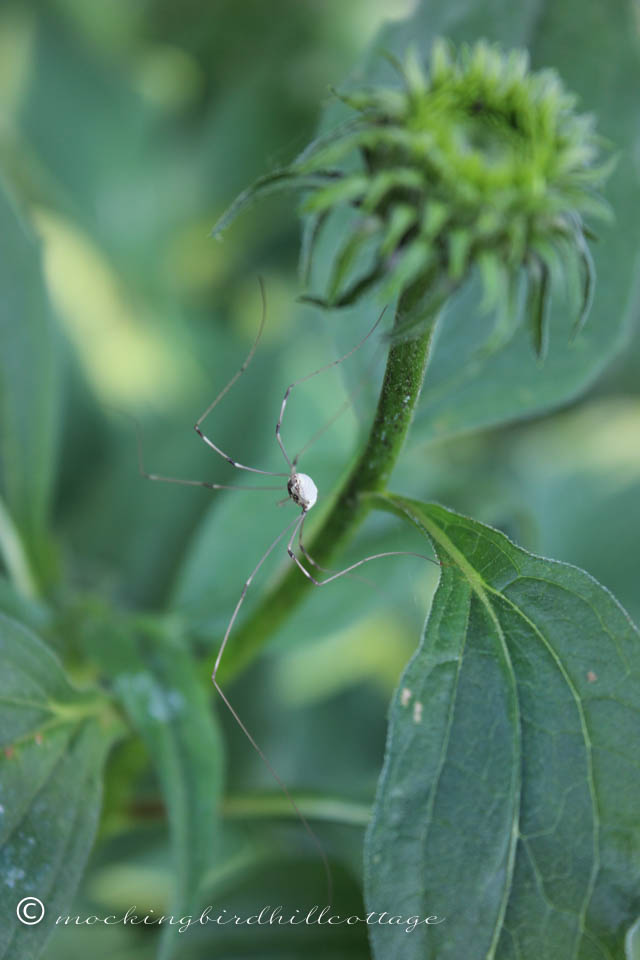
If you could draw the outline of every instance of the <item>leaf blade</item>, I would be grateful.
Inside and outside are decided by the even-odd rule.
[[[0,727],[4,751],[0,756],[2,775],[0,819],[0,861],[4,895],[0,903],[0,957],[35,958],[55,928],[55,916],[68,910],[92,844],[100,808],[102,768],[107,751],[122,729],[101,699],[89,698],[72,688],[57,659],[33,633],[9,618],[0,614],[0,645],[4,666],[0,680]],[[22,927],[16,916],[17,903],[25,896],[36,896],[45,904],[46,914],[41,924]]]
[[[2,294],[0,305],[0,334],[4,343],[0,358],[0,432],[3,438],[3,450],[0,465],[0,483],[8,509],[30,563],[43,576],[50,561],[47,532],[49,507],[55,474],[55,460],[60,394],[59,355],[52,315],[44,280],[39,248],[35,234],[16,208],[9,193],[0,178],[0,287]]]
[[[635,703],[640,686],[637,663],[637,630],[609,593],[580,569],[528,555],[497,531],[441,508],[389,496],[379,501],[412,521],[431,539],[443,564],[442,578],[422,646],[407,668],[392,710],[387,756],[367,845],[367,889],[372,909],[375,900],[419,914],[447,916],[446,923],[414,933],[406,957],[532,958],[546,956],[585,958],[620,956],[626,930],[637,914],[637,868],[628,852],[638,841],[632,798],[640,784],[631,749],[639,724]],[[428,681],[438,666],[438,631],[449,615],[447,602],[459,618],[450,627],[465,646],[459,670],[467,672],[466,700],[453,702],[442,682],[430,690]],[[496,663],[496,652],[477,610],[488,602],[501,625],[516,678],[517,713],[507,714],[503,687],[487,687],[488,661]],[[500,790],[507,768],[517,763],[517,753],[506,754],[491,791],[487,792],[487,773],[496,777],[496,743],[489,751],[484,740],[506,723],[522,741],[521,794],[512,788],[511,801],[518,809],[510,828]],[[429,812],[423,800],[435,783],[424,748],[445,705],[457,712],[458,737],[443,753],[444,793]],[[483,835],[491,831],[487,813],[502,809],[501,835],[505,850],[510,838],[516,840],[512,875],[481,852]],[[406,836],[389,830],[397,820],[415,845],[406,811],[423,820],[421,852],[408,855]],[[460,604],[452,592],[465,589],[477,598],[464,625],[459,622]],[[374,931],[374,955],[388,955],[390,934],[381,928]],[[504,911],[499,912],[496,884],[500,884]],[[418,694],[424,698],[416,723],[415,704]],[[486,801],[486,809],[475,810],[475,800]],[[422,890],[418,905],[409,893]],[[404,810],[400,801],[400,787],[405,789]]]
[[[203,885],[220,844],[220,820],[219,807],[222,790],[222,747],[199,670],[189,651],[172,631],[162,626],[155,628],[151,624],[143,631],[153,643],[138,643],[139,666],[131,662],[127,670],[116,673],[115,688],[132,722],[146,743],[164,795],[168,816],[175,876],[173,914],[179,916],[196,910],[199,898],[203,895]],[[175,930],[168,927],[164,935],[159,954],[161,958],[172,957],[179,943]]]

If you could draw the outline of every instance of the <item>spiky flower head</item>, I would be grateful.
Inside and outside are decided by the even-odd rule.
[[[328,216],[347,205],[355,212],[352,224],[335,252],[324,296],[306,298],[325,306],[338,307],[356,303],[372,286],[381,284],[385,299],[418,289],[421,314],[431,315],[478,267],[484,281],[485,303],[502,314],[515,314],[516,293],[523,276],[527,285],[526,308],[538,354],[545,344],[548,304],[552,286],[562,279],[575,297],[576,329],[580,329],[588,312],[593,290],[593,269],[583,216],[605,214],[608,209],[596,192],[606,174],[591,116],[575,113],[576,102],[552,70],[530,71],[526,52],[505,53],[483,41],[455,53],[445,41],[435,42],[427,72],[412,53],[399,68],[401,88],[379,87],[340,96],[355,112],[352,121],[310,145],[290,167],[269,174],[242,195],[213,231],[218,233],[254,195],[269,190],[295,186],[309,191],[302,208],[310,218],[310,248]],[[407,317],[407,329],[420,322],[420,316]]]

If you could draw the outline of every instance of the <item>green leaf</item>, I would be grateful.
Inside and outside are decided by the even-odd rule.
[[[0,555],[13,584],[22,597],[31,599],[36,596],[37,590],[33,575],[24,549],[23,542],[8,511],[0,497]]]
[[[386,299],[392,299],[402,290],[407,288],[422,275],[427,273],[435,257],[434,251],[429,243],[423,239],[419,238],[410,242],[404,250],[398,255],[397,259],[385,280],[383,288],[383,294]]]
[[[533,262],[529,270],[526,313],[528,317],[534,348],[538,358],[543,359],[546,353],[548,337],[548,312],[550,292],[550,270],[543,261]]]
[[[4,896],[0,901],[0,958],[35,958],[54,929],[56,916],[67,913],[93,841],[101,801],[102,769],[107,749],[122,729],[105,700],[94,693],[80,693],[71,686],[56,657],[33,633],[0,613],[0,651],[3,667],[0,677],[0,761],[2,772],[0,794],[0,871]],[[23,926],[16,917],[17,903],[25,897],[38,897],[46,907],[42,923]]]
[[[417,212],[415,208],[409,205],[396,204],[391,212],[388,229],[380,245],[379,255],[384,258],[388,257],[399,244],[403,237],[415,223],[417,219]]]
[[[57,442],[57,423],[60,388],[57,348],[49,303],[43,279],[39,245],[33,232],[15,208],[0,178],[0,335],[2,346],[0,354],[0,435],[3,439],[0,465],[0,487],[9,513],[20,536],[26,557],[40,572],[47,561],[47,517],[54,475],[54,465]],[[26,577],[31,578],[31,571],[25,570]]]
[[[397,956],[397,937],[402,936],[404,959],[537,960],[542,957],[582,960],[623,956],[625,933],[638,915],[640,873],[637,798],[640,794],[640,769],[637,762],[640,692],[639,633],[622,608],[605,589],[580,569],[527,554],[497,531],[439,506],[390,496],[376,498],[382,506],[408,519],[431,540],[443,567],[423,643],[406,669],[392,707],[386,758],[366,847],[367,898],[370,909],[445,918],[439,925],[417,927],[410,938],[382,926],[372,928],[375,957]]]
[[[275,170],[261,177],[239,195],[217,221],[211,231],[211,237],[220,237],[223,233],[239,215],[259,197],[278,191],[294,189],[303,190],[315,186],[322,186],[328,182],[333,185],[324,189],[330,191],[336,187],[342,192],[344,188],[341,180],[335,185],[335,178],[328,172],[319,171],[302,178],[293,168],[284,168]],[[320,206],[313,212],[322,212],[324,208]]]
[[[366,191],[368,180],[364,175],[353,174],[353,175],[333,180],[329,185],[314,191],[303,203],[301,209],[305,212],[313,214],[319,214],[342,202],[354,202],[360,199]],[[304,179],[300,183],[305,184]]]
[[[336,254],[329,286],[327,299],[330,304],[340,300],[340,294],[343,284],[363,250],[372,233],[371,225],[365,220],[347,239],[340,250]]]
[[[175,891],[172,913],[177,916],[195,911],[202,895],[203,880],[215,862],[219,847],[220,823],[218,809],[222,788],[222,750],[220,738],[210,710],[214,692],[206,684],[206,671],[196,665],[189,650],[167,626],[150,623],[142,626],[136,637],[130,637],[138,653],[138,667],[117,674],[114,687],[123,702],[130,718],[147,745],[163,791],[168,813],[173,853]],[[167,927],[160,956],[165,958],[171,955],[177,946],[175,931]],[[126,654],[130,664],[132,655],[129,649]]]
[[[592,307],[595,288],[596,271],[593,257],[589,248],[582,235],[580,235],[581,245],[581,263],[583,275],[582,296],[582,302],[580,307],[580,311],[574,324],[574,328],[572,334],[573,337],[577,336],[583,329]]]
[[[8,579],[0,575],[0,612],[37,632],[46,630],[51,617],[50,612],[45,605],[36,600],[26,598],[23,593],[16,589]]]

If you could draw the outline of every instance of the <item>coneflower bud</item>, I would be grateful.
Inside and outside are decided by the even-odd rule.
[[[601,143],[594,132],[593,117],[575,113],[575,101],[552,70],[530,71],[526,52],[505,53],[483,41],[456,54],[445,41],[435,42],[426,71],[413,53],[398,68],[403,82],[401,88],[377,87],[340,96],[355,112],[353,120],[311,144],[289,167],[272,172],[242,194],[213,230],[218,234],[245,204],[260,193],[284,187],[306,190],[302,211],[310,217],[310,249],[330,215],[346,205],[354,211],[353,222],[333,254],[325,293],[305,298],[328,307],[350,306],[378,284],[385,299],[396,298],[417,285],[422,292],[418,316],[413,313],[395,330],[413,334],[478,268],[483,280],[486,306],[496,309],[500,317],[515,316],[519,283],[526,280],[526,310],[537,354],[544,353],[549,300],[552,288],[563,282],[574,299],[575,333],[583,326],[593,295],[594,273],[583,216],[605,216],[609,209],[596,192],[611,166],[601,161]]]

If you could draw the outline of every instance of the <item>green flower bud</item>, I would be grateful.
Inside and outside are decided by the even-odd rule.
[[[504,317],[516,315],[517,290],[523,276],[527,283],[526,308],[537,354],[544,352],[551,289],[562,281],[575,298],[575,332],[582,328],[593,296],[594,273],[583,216],[606,216],[609,209],[596,192],[611,166],[603,164],[592,117],[575,113],[575,101],[552,70],[530,71],[526,52],[505,53],[483,41],[456,54],[444,40],[434,43],[427,72],[412,53],[399,68],[403,86],[371,88],[340,97],[354,112],[353,120],[311,144],[289,167],[268,175],[242,194],[213,231],[218,234],[248,201],[267,190],[295,187],[308,192],[301,210],[310,218],[308,247],[312,252],[317,235],[332,212],[348,206],[356,213],[353,224],[334,253],[325,296],[305,298],[323,306],[338,307],[354,304],[375,285],[381,285],[383,296],[390,300],[413,287],[421,291],[419,315],[408,316],[402,330],[411,333],[479,268],[484,283],[485,305]],[[365,252],[369,254],[366,268],[358,270]]]

